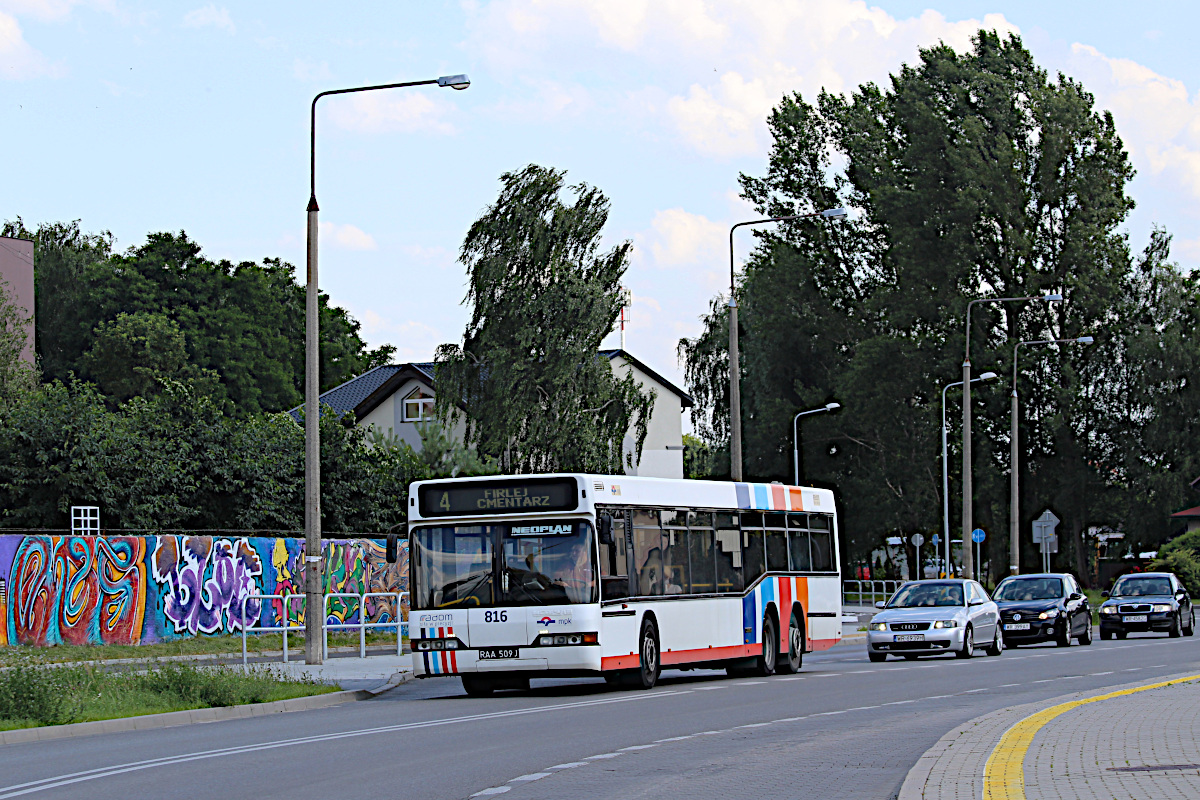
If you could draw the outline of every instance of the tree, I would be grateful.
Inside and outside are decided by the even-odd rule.
[[[1096,335],[1097,347],[1028,351],[1021,354],[1023,527],[1047,504],[1063,515],[1070,556],[1081,562],[1083,529],[1116,508],[1113,483],[1097,466],[1114,445],[1092,393],[1110,374],[1121,345],[1115,341],[1133,273],[1128,243],[1119,228],[1133,204],[1124,189],[1134,173],[1109,113],[1095,111],[1092,97],[1078,83],[1061,75],[1051,81],[1018,39],[980,30],[966,54],[942,45],[922,50],[917,66],[903,66],[885,89],[868,83],[846,97],[822,93],[814,107],[797,94],[784,98],[768,119],[774,140],[765,177],[742,176],[743,196],[765,215],[782,216],[838,205],[856,207],[862,214],[837,226],[802,220],[755,232],[758,242],[739,285],[747,470],[761,477],[786,477],[792,413],[837,397],[844,411],[806,424],[803,456],[808,472],[840,488],[852,555],[862,558],[886,533],[935,532],[940,526],[940,389],[960,374],[966,305],[972,298],[1062,293],[1067,302],[977,306],[972,318],[972,360],[978,372],[1011,373],[1012,344],[1018,340]],[[1003,550],[1008,523],[1008,392],[976,390],[976,516]],[[723,311],[715,302],[702,337],[681,342],[690,387],[718,447],[724,443]],[[959,417],[950,393],[951,420]]]
[[[227,412],[243,416],[292,408],[302,402],[304,379],[304,288],[295,282],[293,266],[269,257],[260,263],[209,260],[185,233],[152,233],[144,244],[114,255],[111,234],[81,234],[78,223],[41,225],[31,233],[19,218],[5,224],[5,233],[35,240],[38,348],[48,379],[70,380],[73,374],[87,379],[109,381],[115,392],[108,399],[117,402],[136,386],[138,391],[154,386],[147,364],[117,364],[117,358],[96,342],[101,336],[125,341],[157,330],[159,345],[175,349],[167,330],[173,326],[181,334],[187,363],[177,375],[213,377],[202,386]],[[328,389],[390,359],[395,350],[389,344],[370,351],[359,335],[359,323],[321,294],[321,388]],[[118,322],[123,313],[133,318]]]
[[[500,196],[470,228],[460,251],[460,261],[467,267],[472,314],[461,345],[441,345],[436,352],[437,416],[448,425],[465,416],[465,442],[484,456],[496,458],[505,472],[621,471],[622,446],[626,435],[632,433],[639,459],[654,398],[641,392],[631,375],[619,379],[597,351],[603,338],[611,331],[620,308],[619,282],[626,269],[630,245],[627,241],[601,253],[600,238],[609,213],[609,201],[599,190],[584,184],[565,187],[565,172],[531,165],[520,171],[502,175]],[[568,204],[560,197],[565,189],[573,198]]]
[[[188,363],[184,336],[175,321],[161,314],[142,312],[128,314],[121,312],[112,322],[103,322],[97,326],[95,341],[80,363],[82,370],[94,380],[101,392],[116,402],[122,402],[136,396],[152,396],[164,380],[200,380],[210,394],[218,376],[211,370],[201,370]]]

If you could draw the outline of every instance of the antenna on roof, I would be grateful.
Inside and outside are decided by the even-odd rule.
[[[627,319],[627,309],[631,307],[632,303],[632,295],[631,290],[626,287],[619,287],[619,294],[621,302],[620,317],[620,346],[621,350],[625,350],[626,346],[626,336],[625,332]]]

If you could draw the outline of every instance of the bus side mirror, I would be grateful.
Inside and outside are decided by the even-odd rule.
[[[603,514],[598,519],[598,531],[599,543],[610,546],[614,543],[612,534],[613,524],[613,519],[611,515]]]
[[[401,529],[398,531],[394,530],[389,532],[386,539],[386,554],[385,558],[387,563],[397,563],[398,559],[398,552],[399,536],[406,535],[407,523],[402,523],[396,527]]]

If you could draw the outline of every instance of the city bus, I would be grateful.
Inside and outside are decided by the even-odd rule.
[[[738,483],[584,474],[545,474],[414,482],[409,493],[410,639],[416,677],[459,676],[468,695],[487,695],[498,689],[527,688],[531,677],[602,676],[612,684],[652,688],[662,669],[723,668],[736,675],[799,671],[804,653],[827,649],[841,639],[841,606],[837,522],[833,494],[829,490],[773,484]]]

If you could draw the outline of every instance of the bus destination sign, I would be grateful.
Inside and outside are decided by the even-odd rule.
[[[453,516],[468,516],[484,514],[504,514],[545,511],[567,511],[576,509],[578,505],[576,480],[569,478],[551,478],[520,481],[487,481],[433,484],[420,487],[418,494],[419,509],[422,517]]]

